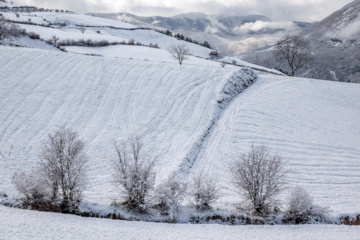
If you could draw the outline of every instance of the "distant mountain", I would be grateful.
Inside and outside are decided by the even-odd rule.
[[[299,35],[309,40],[312,46],[312,50],[315,58],[313,62],[297,72],[301,76],[322,79],[350,82],[360,82],[360,0],[355,0],[332,14],[320,22],[316,23],[301,31]],[[274,62],[271,51],[260,51],[262,52],[248,54],[244,59],[251,62],[269,67],[286,68],[286,63],[282,63]]]
[[[316,58],[312,67],[306,70],[305,74],[310,77],[324,79],[329,79],[350,82],[360,82],[360,0],[356,0],[330,15],[322,21],[302,31],[300,34],[308,39],[312,44]]]
[[[235,16],[231,15],[209,15],[202,13],[193,12],[169,17],[162,17],[158,16],[148,17],[142,17],[127,13],[111,13],[107,14],[95,13],[90,13],[91,15],[124,21],[138,26],[162,29],[168,29],[174,32],[179,33],[201,42],[208,41],[213,48],[218,50],[223,53],[234,56],[240,53],[268,46],[273,43],[278,39],[278,35],[287,32],[291,32],[301,29],[310,25],[309,23],[295,22],[288,22],[284,23],[276,22],[272,22],[268,17],[261,15]]]

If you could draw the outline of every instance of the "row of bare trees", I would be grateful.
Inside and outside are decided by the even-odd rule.
[[[167,216],[169,221],[176,220],[181,201],[187,196],[196,206],[198,210],[211,209],[211,204],[221,197],[221,193],[217,179],[207,174],[201,173],[193,177],[189,183],[179,180],[177,174],[173,173],[155,188],[156,173],[155,168],[155,158],[149,158],[147,154],[143,152],[143,142],[141,138],[135,137],[115,146],[116,156],[112,162],[113,171],[112,180],[122,197],[123,201],[115,204],[119,204],[133,211],[144,213],[151,207],[159,210],[160,214]],[[85,142],[79,138],[77,133],[67,129],[63,129],[53,135],[49,135],[48,140],[41,149],[39,156],[40,160],[36,168],[30,172],[16,173],[13,177],[13,182],[17,190],[24,195],[23,206],[43,210],[65,212],[72,212],[77,211],[78,205],[82,199],[83,192],[87,185],[87,167],[88,157],[85,153]],[[250,203],[252,211],[258,215],[265,216],[274,211],[277,206],[276,196],[284,189],[287,171],[284,167],[284,162],[280,157],[271,155],[265,147],[252,147],[249,152],[241,155],[230,163],[229,168],[232,175],[233,184],[246,201]],[[311,197],[302,188],[298,188],[293,191],[289,206],[289,220],[294,214],[301,215],[318,214],[323,208],[314,208]]]
[[[0,40],[3,40],[7,38],[12,39],[10,38],[15,38],[20,37],[20,36],[25,34],[27,32],[23,29],[21,29],[19,25],[12,23],[6,19],[0,14]]]

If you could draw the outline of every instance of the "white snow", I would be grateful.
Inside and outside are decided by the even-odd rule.
[[[238,197],[231,185],[231,180],[228,171],[228,163],[240,154],[248,151],[252,145],[265,145],[272,153],[283,157],[291,171],[287,178],[289,183],[289,187],[299,185],[307,189],[314,197],[316,203],[322,206],[330,206],[333,213],[350,212],[358,212],[360,207],[360,157],[360,121],[360,102],[356,100],[360,94],[360,85],[335,82],[264,75],[259,75],[259,80],[233,101],[223,113],[215,129],[204,146],[193,168],[194,173],[201,170],[208,171],[218,177],[224,187],[226,194],[222,200],[224,202],[235,201]],[[288,194],[284,193],[282,199],[285,201]]]
[[[315,203],[322,206],[330,206],[334,214],[360,212],[360,182],[360,101],[360,85],[271,75],[258,72],[259,76],[257,82],[237,96],[243,89],[242,83],[251,75],[244,69],[228,65],[222,68],[220,63],[194,57],[206,58],[211,50],[148,30],[127,30],[110,28],[105,26],[132,28],[125,23],[83,15],[54,13],[21,13],[20,19],[31,18],[33,22],[49,21],[67,23],[65,27],[50,28],[23,24],[22,27],[40,34],[43,39],[51,39],[54,35],[62,39],[84,39],[118,41],[133,39],[144,44],[157,43],[162,49],[121,45],[97,48],[81,47],[65,47],[70,53],[61,52],[43,42],[21,38],[13,42],[24,46],[43,49],[17,48],[0,46],[0,186],[0,191],[12,196],[18,196],[10,180],[14,172],[28,170],[36,165],[40,148],[50,134],[65,126],[77,131],[86,141],[90,158],[89,167],[90,185],[85,194],[85,201],[107,206],[117,195],[110,182],[111,162],[115,154],[114,143],[134,135],[144,136],[146,154],[156,158],[157,184],[174,171],[180,172],[184,181],[200,171],[209,172],[219,179],[224,195],[215,205],[221,209],[235,210],[234,205],[242,201],[230,184],[228,162],[240,154],[249,150],[251,144],[264,144],[274,153],[283,157],[291,171],[288,177],[289,187],[299,185],[305,187],[315,198]],[[186,43],[194,55],[181,66],[165,50],[175,43]],[[287,228],[266,226],[249,228],[264,234],[272,230],[275,237],[280,231],[297,230],[296,226]],[[247,232],[246,228],[228,228],[216,227],[214,234],[218,239],[226,232]],[[315,237],[327,234],[328,226],[318,228],[300,227],[300,233],[317,230]],[[156,226],[161,230],[169,225],[154,225],[143,223],[128,223],[129,235],[137,225],[146,228]],[[183,237],[199,232],[199,238],[208,231],[208,227],[195,227],[192,233],[181,232]],[[225,57],[221,60],[255,68],[261,68],[237,59]],[[89,219],[84,237],[96,231],[93,226],[99,219]],[[24,223],[19,224],[25,224],[29,230],[13,233],[20,238],[34,229],[31,222]],[[1,207],[0,213],[20,216],[18,210],[7,210]],[[0,224],[0,238],[8,238],[9,231],[16,231],[10,226],[2,235]],[[93,25],[98,27],[87,27],[83,35],[76,24]],[[81,219],[73,216],[47,215],[57,219],[68,218]],[[173,232],[181,231],[190,225],[182,225]],[[349,228],[338,227],[338,235]],[[16,18],[14,13],[6,13],[7,17]],[[280,198],[285,201],[287,195],[286,191]],[[83,53],[103,56],[84,56]],[[227,100],[222,105],[218,100]],[[14,220],[8,224],[18,224]]]
[[[228,239],[252,239],[256,240],[263,239],[291,240],[318,239],[335,240],[342,239],[352,240],[359,239],[360,228],[356,226],[332,225],[294,225],[290,226],[280,225],[270,226],[272,225],[258,226],[254,225],[244,226],[232,226],[212,224],[206,225],[180,224],[153,223],[141,222],[133,222],[116,220],[78,217],[78,216],[33,211],[7,208],[0,205],[0,239],[12,240],[13,239],[34,239],[38,240],[59,239],[140,239],[159,239],[163,240],[184,239],[205,239],[209,240]]]
[[[40,38],[44,40],[50,40],[55,36],[60,40],[72,39],[77,41],[81,39],[85,40],[90,39],[94,41],[106,40],[110,42],[127,42],[131,39],[145,45],[154,44],[158,44],[160,48],[166,50],[170,48],[170,46],[178,44],[185,44],[190,50],[192,55],[204,58],[208,58],[211,51],[210,49],[165,35],[152,30],[142,29],[133,30],[136,26],[126,23],[120,21],[94,17],[87,15],[62,13],[44,12],[20,13],[20,17],[16,17],[15,13],[9,12],[4,12],[3,14],[5,18],[15,21],[27,22],[30,18],[32,23],[40,24],[42,25],[34,25],[21,23],[20,26],[30,32],[34,32],[40,35]],[[85,26],[85,32],[81,33],[80,27]],[[61,27],[53,24],[67,24]],[[51,27],[46,26],[50,24]]]
[[[71,26],[79,25],[90,26],[108,26],[120,28],[136,28],[136,26],[120,21],[102,18],[95,17],[88,15],[76,14],[66,13],[44,12],[18,13],[21,15],[18,18],[15,13],[10,12],[6,12],[2,14],[5,18],[10,19],[14,21],[25,21],[27,22],[30,17],[32,23],[45,24],[49,22],[52,24],[61,23],[65,23]]]
[[[160,49],[141,46],[115,45],[117,46],[97,47],[74,47],[76,46],[64,47],[69,52],[87,54],[97,54],[106,57],[116,58],[133,59],[139,60],[150,61],[153,63],[169,63],[178,64],[178,61],[172,57],[168,51],[164,49]],[[185,65],[198,66],[211,66],[217,68],[221,68],[220,63],[191,56],[189,56],[189,59],[183,61]],[[237,67],[231,66],[227,66],[227,68],[234,69],[240,69]]]
[[[174,63],[162,63],[140,60],[120,59],[86,56],[68,53],[21,48],[0,47],[2,55],[0,61],[1,67],[0,102],[0,130],[1,160],[0,189],[11,195],[16,194],[11,183],[11,177],[14,172],[31,168],[36,163],[38,150],[46,138],[48,133],[53,133],[61,127],[66,126],[78,131],[88,144],[88,153],[90,157],[90,187],[86,193],[87,199],[108,204],[111,200],[111,185],[109,181],[111,170],[110,160],[115,156],[114,141],[125,140],[132,135],[145,136],[146,154],[157,158],[158,179],[163,179],[173,171],[177,171],[189,151],[206,130],[209,124],[219,112],[217,103],[218,95],[225,84],[238,68],[225,68],[210,66],[191,65]]]

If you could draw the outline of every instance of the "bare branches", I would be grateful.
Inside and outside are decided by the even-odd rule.
[[[113,175],[113,182],[115,186],[119,188],[124,196],[127,206],[131,209],[137,210],[141,212],[145,212],[147,208],[146,199],[153,188],[154,187],[155,173],[154,169],[155,159],[149,160],[151,159],[142,156],[143,141],[138,137],[129,140],[121,145],[115,146],[117,154],[117,159],[113,161],[114,172]]]
[[[270,156],[268,150],[263,146],[255,148],[253,145],[251,150],[248,154],[243,154],[236,160],[230,164],[230,168],[233,178],[233,182],[236,187],[253,206],[254,210],[258,213],[263,214],[267,212],[273,201],[273,197],[280,193],[284,187],[284,177],[286,173],[284,170],[284,164],[281,158],[277,156]]]
[[[62,198],[62,202],[63,208],[67,208],[75,202],[81,199],[82,192],[87,183],[86,174],[86,165],[88,158],[84,151],[85,143],[79,139],[77,133],[67,129],[62,129],[53,136],[49,134],[49,139],[48,143],[44,145],[40,154],[40,160],[41,158],[40,166],[41,170],[44,175],[47,184],[51,191],[52,198],[56,199],[59,194]]]
[[[213,177],[205,174],[201,172],[193,177],[192,182],[190,188],[190,196],[193,201],[196,205],[197,208],[201,210],[209,209],[211,208],[210,204],[215,201],[220,197],[220,188],[218,187],[216,179]]]
[[[13,183],[18,191],[26,197],[25,204],[38,209],[45,207],[38,204],[44,204],[48,207],[52,206],[54,211],[70,212],[76,209],[82,196],[82,192],[87,185],[86,170],[86,165],[88,158],[84,151],[85,143],[79,139],[77,133],[67,129],[63,129],[53,135],[49,135],[47,143],[43,146],[39,155],[40,161],[39,166],[29,173],[16,173],[13,177]]]
[[[12,23],[7,20],[2,16],[0,16],[0,40],[2,40],[6,38],[15,38],[19,37],[26,32],[22,29],[19,27],[19,25]]]
[[[157,199],[159,203],[157,205],[162,215],[167,215],[170,221],[172,222],[176,220],[180,204],[185,194],[186,188],[186,184],[179,182],[176,178],[176,173],[172,173],[168,178],[157,187],[156,191]]]
[[[185,44],[178,44],[176,45],[172,45],[169,50],[168,50],[171,55],[172,58],[178,61],[181,66],[182,64],[182,62],[187,59],[188,59],[190,55],[190,51],[189,48],[187,48]]]
[[[306,40],[298,36],[292,36],[288,35],[278,41],[275,46],[275,50],[273,52],[274,56],[279,60],[286,60],[291,70],[290,76],[294,76],[296,70],[297,70],[313,60],[313,58],[311,54],[311,50],[310,43]]]

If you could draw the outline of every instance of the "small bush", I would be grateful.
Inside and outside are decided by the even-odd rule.
[[[288,208],[284,216],[283,221],[286,223],[293,223],[297,224],[304,223],[331,223],[332,221],[330,218],[328,208],[321,207],[313,204],[313,199],[305,189],[301,187],[296,187],[292,189],[288,202]]]
[[[16,190],[25,197],[23,204],[26,207],[30,207],[35,209],[39,209],[41,205],[42,205],[49,200],[48,196],[50,195],[49,189],[47,188],[46,181],[40,173],[40,169],[36,169],[38,170],[27,173],[23,172],[14,174],[12,179],[12,183],[14,184]]]
[[[169,217],[169,221],[173,222],[176,220],[180,203],[183,199],[186,189],[186,185],[176,180],[176,174],[174,173],[167,178],[167,180],[159,185],[156,190],[156,197],[158,202],[156,205],[162,215],[166,215]]]
[[[36,40],[40,39],[40,35],[33,32],[29,32],[28,35],[31,39],[38,39]]]
[[[208,175],[203,175],[205,174],[201,173],[193,177],[191,184],[189,188],[189,194],[191,199],[199,210],[202,210],[211,209],[211,208],[210,204],[216,201],[220,196],[220,190],[217,184],[217,182],[215,178]]]
[[[129,39],[127,44],[130,45],[135,45],[135,40],[133,39]]]

